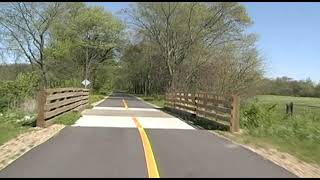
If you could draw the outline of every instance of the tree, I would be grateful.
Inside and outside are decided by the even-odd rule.
[[[132,45],[142,48],[139,58],[147,60],[141,68],[149,68],[149,61],[152,65],[151,70],[153,72],[159,69],[168,76],[159,76],[155,79],[151,78],[151,88],[158,82],[165,82],[162,86],[173,90],[194,91],[201,90],[224,94],[233,93],[247,93],[248,89],[252,89],[255,83],[260,80],[263,73],[262,59],[259,56],[255,46],[256,39],[254,34],[249,34],[245,33],[245,29],[252,23],[243,6],[238,3],[222,2],[203,3],[199,2],[188,3],[170,2],[151,2],[147,3],[137,3],[132,7],[125,11],[129,18],[129,22],[136,31],[135,40]],[[151,51],[145,51],[152,46]],[[149,46],[142,46],[148,42]],[[147,77],[148,70],[143,77]],[[130,79],[137,79],[136,75]],[[158,91],[164,92],[160,87]],[[127,61],[131,58],[123,58]],[[169,80],[159,80],[161,78]],[[131,57],[128,53],[127,57]]]
[[[283,77],[279,77],[275,79],[271,79],[265,78],[265,82],[261,88],[260,92],[264,94],[282,95],[287,96],[291,96],[310,97],[320,97],[319,94],[319,83],[317,86],[316,84],[312,82],[310,78],[308,78],[305,80],[295,80],[291,78],[285,76]]]
[[[107,60],[113,59],[118,48],[122,41],[123,36],[124,24],[110,13],[105,11],[102,7],[86,7],[84,3],[70,3],[67,7],[63,18],[56,23],[53,30],[56,41],[50,51],[53,57],[60,60],[59,64],[64,64],[67,58],[73,65],[73,67],[77,67],[82,68],[76,70],[81,72],[81,79],[88,79],[94,82],[95,73],[98,68]]]
[[[43,87],[47,87],[47,77],[46,70],[47,72],[46,59],[45,48],[49,47],[50,41],[50,35],[49,30],[51,26],[54,22],[58,16],[60,11],[61,3],[57,2],[53,3],[33,2],[25,3],[27,2],[17,2],[15,3],[6,3],[1,7],[0,18],[1,32],[5,35],[7,46],[18,50],[23,53],[31,65],[36,65],[40,69],[42,76],[42,81]]]
[[[222,46],[227,43],[241,39],[243,28],[251,23],[250,18],[246,15],[244,7],[243,7],[237,3],[198,3],[158,2],[160,3],[151,2],[149,3],[140,3],[125,12],[131,17],[130,22],[138,29],[139,33],[143,34],[158,45],[158,47],[162,52],[162,57],[166,64],[169,74],[171,78],[170,83],[174,82],[174,78],[177,78],[178,70],[180,66],[190,54],[189,53],[192,48],[200,44],[204,47],[211,48]],[[202,60],[207,62],[207,59]]]

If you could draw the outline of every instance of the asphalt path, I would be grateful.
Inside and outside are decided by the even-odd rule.
[[[205,130],[198,130],[176,118],[171,116],[132,96],[122,93],[115,93],[92,109],[84,111],[82,116],[74,126],[66,127],[57,135],[26,153],[0,172],[0,178],[9,177],[131,177],[150,177],[151,171],[157,171],[160,177],[258,177],[297,177],[279,166],[244,148],[219,137]],[[142,137],[144,131],[149,142]],[[152,170],[152,158],[156,159]]]

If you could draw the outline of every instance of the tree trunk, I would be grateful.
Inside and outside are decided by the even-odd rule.
[[[147,96],[147,80],[145,80],[144,87],[144,95]]]
[[[48,83],[47,78],[46,70],[43,64],[39,67],[41,68],[42,78],[42,87],[40,87],[44,89],[48,87]]]
[[[86,57],[85,70],[85,78],[83,79],[87,80],[88,76],[88,57],[89,59],[88,54],[88,48],[86,48]],[[87,88],[87,84],[85,84],[85,88]]]

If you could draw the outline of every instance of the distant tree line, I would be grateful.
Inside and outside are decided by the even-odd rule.
[[[279,77],[274,79],[269,79],[267,78],[262,81],[260,89],[260,93],[262,94],[281,95],[288,96],[309,97],[320,97],[320,82],[317,84],[313,82],[309,77],[305,80],[295,80],[291,78],[287,77]]]

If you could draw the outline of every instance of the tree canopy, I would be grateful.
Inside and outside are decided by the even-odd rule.
[[[60,87],[69,86],[82,87],[81,81],[87,79],[93,83],[88,87],[100,93],[116,89],[122,89],[137,93],[152,94],[161,94],[167,91],[206,91],[221,94],[240,94],[247,95],[254,94],[258,84],[263,76],[263,61],[255,47],[256,35],[246,31],[253,23],[248,15],[244,6],[235,2],[142,2],[132,3],[131,7],[123,10],[123,16],[127,18],[125,22],[101,7],[93,7],[81,2],[56,3],[26,2],[5,3],[0,14],[0,25],[3,38],[2,44],[14,53],[23,55],[34,71],[38,72],[43,82],[42,87]]]

